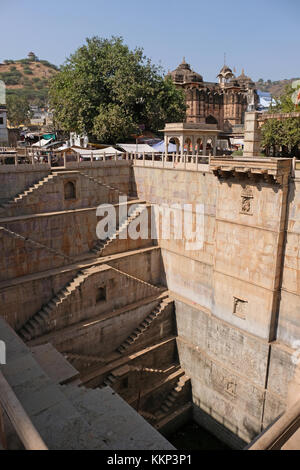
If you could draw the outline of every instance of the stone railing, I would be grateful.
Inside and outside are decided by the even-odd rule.
[[[207,171],[209,168],[210,156],[207,156],[187,154],[186,153],[182,155],[174,153],[170,154],[160,153],[150,153],[152,154],[144,153],[129,153],[129,159],[133,161],[133,166],[138,166],[170,169],[196,171]]]
[[[7,447],[4,418],[4,412],[9,420],[25,448],[27,450],[48,450],[47,447],[27,414],[10,386],[0,370],[0,443],[5,450]]]
[[[113,164],[120,165],[130,162],[134,165],[141,166],[175,169],[183,169],[195,171],[203,171],[208,169],[209,162],[211,157],[193,154],[185,154],[181,155],[175,153],[169,154],[152,152],[154,153],[118,153],[106,155],[104,151],[102,155],[94,155],[91,150],[91,155],[86,154],[83,159],[78,153],[69,155],[71,154],[62,153],[59,157],[48,154],[47,156],[39,156],[34,152],[28,151],[22,155],[17,151],[11,151],[0,153],[0,172],[7,171],[13,171],[13,168],[25,168],[30,165],[31,168],[66,169],[88,168],[109,165]]]

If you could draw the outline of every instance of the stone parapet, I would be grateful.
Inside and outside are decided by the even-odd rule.
[[[237,159],[230,157],[212,158],[210,160],[210,169],[216,176],[225,178],[235,176],[241,177],[243,175],[250,178],[262,176],[266,180],[272,181],[278,184],[282,184],[287,183],[287,178],[290,173],[292,165],[291,166],[292,159],[260,158],[262,159],[246,158]]]

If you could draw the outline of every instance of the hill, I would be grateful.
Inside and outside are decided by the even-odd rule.
[[[30,104],[35,104],[41,106],[45,105],[47,101],[49,79],[60,69],[46,60],[39,60],[33,53],[31,57],[15,61],[11,60],[7,60],[0,64],[0,79],[4,81],[6,85],[7,95],[14,94],[24,96],[29,100]]]
[[[269,80],[265,81],[261,79],[256,82],[256,88],[262,91],[270,92],[272,96],[277,97],[278,97],[284,93],[286,85],[290,85],[294,80],[300,79],[298,78],[292,78],[290,79],[286,79],[282,80],[274,81]]]

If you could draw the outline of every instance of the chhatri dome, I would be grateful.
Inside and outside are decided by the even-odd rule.
[[[219,78],[219,83],[224,83],[228,81],[233,78],[234,78],[234,75],[232,71],[225,63],[217,76],[218,80]]]
[[[203,82],[203,77],[199,74],[192,70],[189,64],[187,63],[186,62],[184,57],[183,60],[181,64],[173,71],[169,73],[168,72],[168,76],[171,76],[174,82],[178,84],[196,83],[200,83]]]
[[[245,75],[244,70],[243,68],[242,71],[241,75],[236,78],[238,79],[236,79],[241,86],[251,87],[255,87],[255,84],[249,76]]]

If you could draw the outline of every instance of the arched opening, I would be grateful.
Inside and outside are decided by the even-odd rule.
[[[208,124],[217,124],[218,126],[218,122],[217,120],[214,116],[210,115],[207,118],[206,116],[205,122]]]
[[[213,142],[212,138],[208,138],[207,141],[206,149],[206,153],[208,156],[212,156],[213,152]]]
[[[64,189],[64,196],[65,200],[76,199],[76,187],[74,183],[70,181],[69,181],[65,184]]]
[[[201,154],[203,151],[203,142],[202,138],[198,138],[197,140],[196,147],[196,151],[197,155],[201,155]]]
[[[190,157],[192,153],[192,143],[191,138],[187,137],[185,140],[184,145],[184,150],[186,153],[187,158],[186,161],[189,162],[191,157]]]
[[[180,142],[178,138],[176,137],[170,137],[168,143],[168,155],[170,154],[176,154],[178,158],[178,156],[180,152]],[[170,158],[169,155],[167,161],[172,161],[172,155],[171,156]]]

